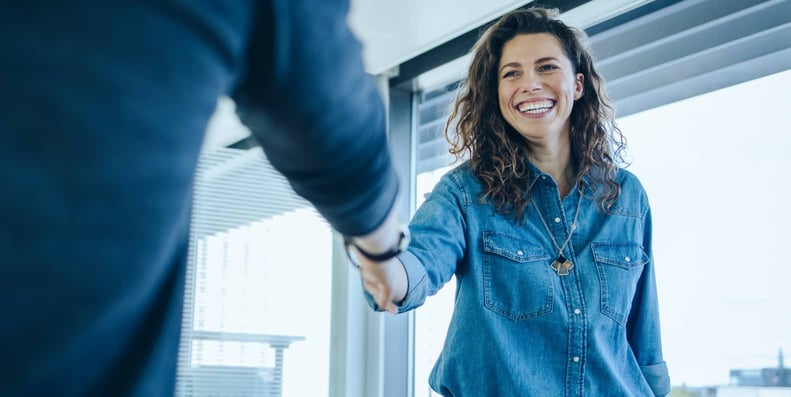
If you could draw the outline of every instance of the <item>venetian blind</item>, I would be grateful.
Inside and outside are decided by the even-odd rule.
[[[285,179],[270,166],[259,148],[247,150],[219,148],[206,151],[200,157],[195,183],[185,296],[182,338],[179,351],[176,396],[319,396],[328,395],[332,241],[331,229],[310,204],[295,194]]]
[[[454,158],[448,151],[450,147],[445,136],[445,126],[450,114],[451,106],[456,96],[459,83],[457,82],[433,90],[420,92],[417,96],[417,116],[416,175],[452,164]]]

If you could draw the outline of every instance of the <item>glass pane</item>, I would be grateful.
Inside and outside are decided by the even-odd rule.
[[[327,396],[329,392],[329,363],[332,239],[331,229],[312,207],[293,193],[285,180],[270,167],[259,149],[250,150],[219,149],[202,156],[195,190],[182,345],[179,360],[177,396]]]
[[[444,133],[445,124],[450,114],[450,107],[458,89],[458,83],[452,83],[435,90],[421,93],[414,98],[418,103],[418,119],[416,157],[416,207],[420,206],[442,176],[452,168],[455,158],[448,151],[450,147]],[[442,349],[453,309],[456,287],[456,281],[454,276],[437,294],[426,299],[424,305],[414,312],[414,397],[440,396],[429,388],[429,375]],[[450,131],[455,127],[451,126]]]
[[[426,299],[425,304],[418,309],[414,311],[415,331],[414,341],[415,373],[414,379],[415,397],[424,397],[441,396],[430,389],[428,381],[431,370],[442,349],[453,309],[456,286],[455,276],[435,295]],[[444,173],[453,167],[443,167],[438,169],[422,173],[417,176],[416,191],[416,205],[419,207]]]
[[[784,381],[791,387],[791,369],[783,362],[782,351],[791,352],[791,316],[789,312],[791,271],[784,249],[788,244],[791,215],[787,210],[791,144],[791,70],[622,118],[619,123],[629,140],[629,153],[634,165],[629,169],[639,176],[651,200],[654,226],[654,246],[662,321],[664,349],[676,395],[709,389],[720,395],[737,396],[732,389],[737,385],[775,386]]]

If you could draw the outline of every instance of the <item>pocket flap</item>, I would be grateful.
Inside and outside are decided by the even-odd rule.
[[[527,243],[523,240],[513,236],[495,232],[483,232],[483,246],[484,252],[500,255],[513,261],[521,263],[532,261],[549,259],[550,256],[543,248]]]
[[[625,269],[629,269],[642,266],[651,260],[640,245],[630,242],[595,242],[591,244],[594,260],[597,262],[620,267]]]

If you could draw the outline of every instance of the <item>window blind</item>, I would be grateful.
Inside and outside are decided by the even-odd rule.
[[[445,137],[445,126],[458,90],[459,81],[433,90],[420,92],[416,96],[418,120],[417,124],[416,167],[416,175],[450,165],[455,159],[448,151],[450,147]]]
[[[319,396],[328,394],[332,242],[332,230],[310,204],[295,194],[288,183],[268,162],[260,149],[245,150],[225,148],[206,150],[199,159],[194,191],[181,344],[179,349],[176,396]]]

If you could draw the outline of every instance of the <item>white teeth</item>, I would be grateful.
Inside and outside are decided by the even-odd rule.
[[[541,101],[525,103],[519,105],[519,111],[526,113],[540,113],[552,107],[554,102],[546,100],[548,101]]]

